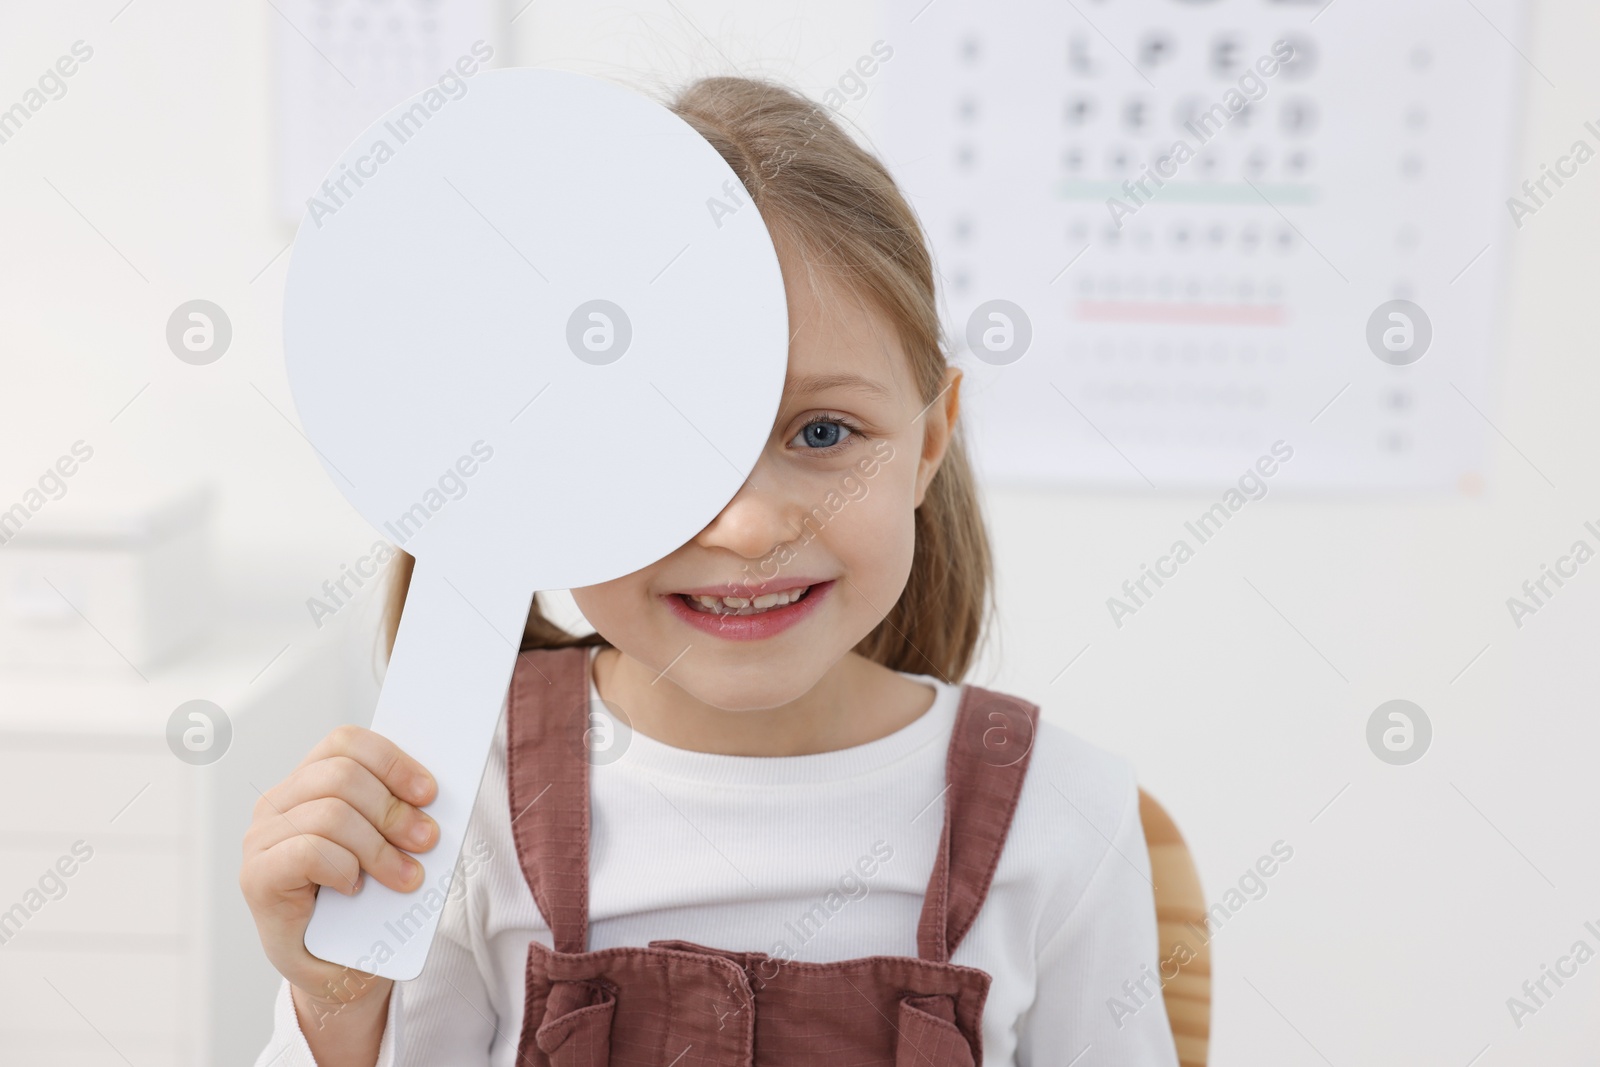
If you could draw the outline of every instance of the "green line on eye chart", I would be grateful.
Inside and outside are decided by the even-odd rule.
[[[1204,182],[1168,182],[1161,190],[1159,201],[1171,203],[1209,204],[1249,204],[1259,199],[1254,190],[1242,183]],[[1072,201],[1098,201],[1126,196],[1127,192],[1122,185],[1110,180],[1065,179],[1055,185],[1057,199]],[[1315,186],[1279,183],[1259,185],[1260,189],[1275,202],[1297,205],[1311,205],[1318,201],[1318,192]]]

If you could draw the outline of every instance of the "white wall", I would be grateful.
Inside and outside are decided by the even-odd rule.
[[[1295,856],[1215,938],[1215,1063],[1469,1063],[1574,1063],[1600,1045],[1600,962],[1590,964],[1519,1030],[1504,1002],[1580,937],[1600,912],[1597,800],[1600,564],[1588,566],[1519,631],[1504,602],[1600,517],[1593,298],[1600,230],[1600,172],[1591,168],[1513,240],[1488,489],[1479,499],[1269,500],[1246,511],[1124,629],[1111,626],[1103,601],[1205,504],[1205,498],[996,491],[987,500],[1000,565],[1001,638],[972,679],[1036,698],[1053,719],[1128,757],[1185,830],[1214,900],[1280,838]],[[302,604],[373,540],[279,411],[292,413],[279,356],[278,316],[289,232],[271,220],[271,4],[104,0],[0,10],[0,106],[7,105],[78,38],[96,54],[0,156],[0,382],[0,506],[6,506],[79,437],[97,449],[67,496],[77,505],[189,476],[215,479],[223,488],[216,543],[229,596],[270,620],[256,663],[289,646],[274,671],[298,671],[326,641]],[[513,60],[611,74],[774,73],[818,93],[879,36],[872,5],[833,3],[577,5],[538,0],[515,22]],[[1585,119],[1600,119],[1600,10],[1579,0],[1542,0],[1525,50],[1558,88],[1530,76],[1518,175],[1563,151]],[[166,349],[162,329],[173,306],[199,296],[224,305],[234,324],[233,351],[208,368],[182,365]],[[1384,766],[1365,747],[1367,715],[1394,696],[1419,702],[1435,724],[1434,750],[1411,767]],[[1337,17],[1359,19],[1366,0],[1340,0]]]

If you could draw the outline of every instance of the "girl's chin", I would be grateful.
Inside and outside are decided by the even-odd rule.
[[[727,712],[757,712],[781,707],[804,697],[819,681],[827,666],[817,662],[818,649],[808,649],[788,655],[776,651],[751,657],[741,646],[718,650],[704,643],[694,643],[686,651],[681,644],[658,657],[665,670],[649,668],[646,682],[658,689],[667,681],[701,704]],[[831,659],[848,653],[846,648]]]

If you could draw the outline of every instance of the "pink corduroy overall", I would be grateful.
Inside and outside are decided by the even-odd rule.
[[[871,956],[826,963],[798,961],[754,951],[728,951],[674,939],[592,951],[587,950],[589,858],[589,649],[575,648],[523,652],[518,659],[508,703],[508,790],[517,854],[537,905],[552,931],[554,951],[536,940],[529,944],[519,1067],[982,1067],[982,1013],[992,977],[982,969],[950,963],[950,955],[972,925],[989,888],[1016,807],[1037,723],[1037,706],[1011,696],[965,684],[948,752],[942,831],[917,930],[918,957]]]

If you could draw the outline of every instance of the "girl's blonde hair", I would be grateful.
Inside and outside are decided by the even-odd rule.
[[[780,84],[741,77],[708,77],[681,90],[667,105],[715,147],[744,185],[770,231],[789,240],[811,268],[847,279],[849,288],[869,299],[892,321],[909,360],[923,406],[938,400],[947,368],[931,257],[918,219],[881,163],[856,143],[823,108]],[[991,554],[959,418],[943,460],[914,516],[915,550],[907,587],[886,616],[854,651],[888,668],[957,682],[966,674],[993,606]],[[523,633],[522,650],[610,644],[598,633],[575,635],[545,617],[536,597]],[[382,630],[391,653],[415,560],[409,553],[396,551]]]

